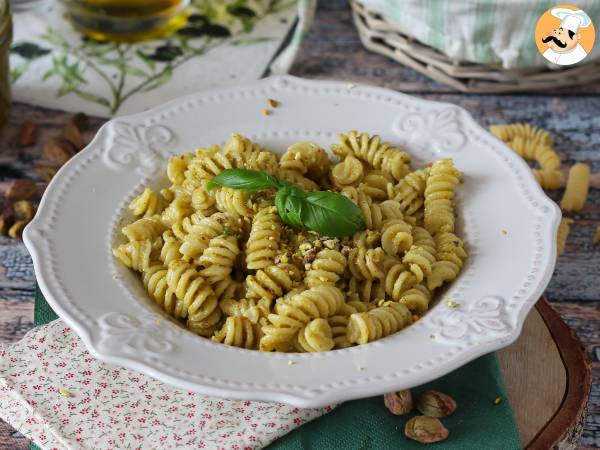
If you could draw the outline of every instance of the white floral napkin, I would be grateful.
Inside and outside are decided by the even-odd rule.
[[[331,407],[316,409],[301,409],[278,403],[226,400],[177,389],[136,372],[102,363],[91,357],[76,334],[59,319],[31,331],[18,343],[8,346],[0,345],[0,417],[44,449],[158,449],[254,449],[261,448],[300,425],[330,411]]]
[[[101,43],[83,38],[64,17],[60,1],[51,1],[33,11],[14,13],[14,35],[10,58],[13,100],[73,112],[82,111],[92,115],[107,117],[138,112],[190,92],[258,79],[270,68],[273,73],[286,73],[290,67],[313,17],[316,0],[194,0],[187,25],[170,38],[132,44]],[[280,49],[289,32],[293,34],[285,48]]]

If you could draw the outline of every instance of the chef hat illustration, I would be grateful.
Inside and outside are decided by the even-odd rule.
[[[580,10],[572,10],[565,8],[555,8],[551,10],[551,14],[557,18],[561,19],[560,27],[564,29],[570,30],[575,33],[577,32],[579,28],[585,28],[591,24],[591,19],[584,11]]]

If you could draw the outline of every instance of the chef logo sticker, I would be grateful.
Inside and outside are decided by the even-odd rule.
[[[582,10],[574,6],[568,5],[560,5],[546,11],[540,18],[537,24],[535,32],[535,39],[539,52],[549,61],[558,65],[572,65],[581,61],[591,52],[595,38],[595,29],[590,17]]]

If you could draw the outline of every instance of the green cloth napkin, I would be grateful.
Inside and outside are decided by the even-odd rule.
[[[435,448],[447,450],[516,450],[521,448],[517,429],[512,410],[507,400],[506,392],[496,354],[492,352],[439,379],[412,390],[416,394],[426,389],[436,389],[449,395],[457,401],[458,407],[453,415],[442,420],[450,434],[448,439],[436,444],[423,445],[404,437],[404,425],[410,416],[397,417],[388,412],[384,405],[382,396],[346,402],[331,412],[298,428],[268,446],[268,450],[359,450],[414,449]],[[37,288],[35,296],[34,325],[45,324],[58,318]],[[495,406],[494,401],[499,396],[503,401]],[[30,450],[40,449],[31,443]]]

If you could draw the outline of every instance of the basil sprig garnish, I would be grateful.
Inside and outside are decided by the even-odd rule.
[[[338,237],[352,236],[355,232],[365,228],[365,223],[360,209],[349,199],[342,195],[332,192],[326,191],[306,192],[296,185],[290,182],[278,179],[263,172],[243,169],[226,169],[221,172],[208,183],[207,187],[209,191],[217,185],[247,191],[255,191],[273,188],[277,189],[275,197],[275,205],[283,223],[296,228],[304,228],[314,231],[323,236]]]

